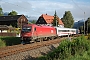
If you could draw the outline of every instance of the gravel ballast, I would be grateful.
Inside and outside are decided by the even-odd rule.
[[[4,58],[0,58],[0,60],[37,60],[37,57],[43,56],[47,54],[48,52],[52,51],[57,47],[59,46],[59,43],[55,44],[54,44],[47,46],[42,47],[35,49],[23,52],[9,56],[3,57]]]

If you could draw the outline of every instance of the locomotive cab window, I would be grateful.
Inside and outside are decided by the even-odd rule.
[[[24,26],[22,29],[23,32],[30,32],[32,28],[31,26]]]

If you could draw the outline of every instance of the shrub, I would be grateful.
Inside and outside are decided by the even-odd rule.
[[[88,34],[88,38],[90,41],[90,34]]]
[[[89,53],[90,48],[89,47],[90,45],[88,41],[83,34],[82,36],[74,39],[70,41],[68,40],[63,40],[60,44],[58,48],[52,52],[51,52],[44,57],[45,60],[57,60],[57,59],[64,60],[74,60],[71,58],[76,58],[77,60],[82,59],[86,59],[86,56],[89,60],[90,58],[87,56],[90,56],[90,51]],[[85,57],[84,58],[84,56],[85,56]],[[47,59],[45,59],[45,58],[46,58]]]
[[[5,47],[6,46],[5,42],[0,39],[0,47]]]
[[[6,44],[6,46],[10,46],[20,44],[21,40],[20,42],[20,37],[0,37],[2,42]]]

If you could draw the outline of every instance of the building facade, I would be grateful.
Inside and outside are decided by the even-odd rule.
[[[15,16],[0,16],[0,25],[5,25],[10,26],[10,25],[14,27],[18,27],[21,28],[24,24],[28,24],[28,19],[23,15],[17,15]]]
[[[52,26],[53,20],[54,20],[54,16],[51,16],[46,14],[42,14],[38,19],[36,23],[36,24],[43,25],[47,25]],[[59,28],[60,27],[64,27],[64,24],[63,23],[59,18],[58,23]]]

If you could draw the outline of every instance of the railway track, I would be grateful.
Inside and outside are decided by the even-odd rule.
[[[7,56],[14,55],[14,54],[26,51],[38,48],[45,46],[47,46],[53,44],[59,43],[61,40],[62,39],[55,39],[57,40],[52,40],[40,42],[29,44],[24,45],[20,44],[21,45],[10,46],[2,48],[0,48],[0,58],[6,57]]]
[[[44,46],[48,46],[48,45],[60,43],[63,39],[64,38],[58,38],[60,39],[51,40],[39,42],[34,43],[30,44],[22,45],[22,44],[11,46],[6,47],[2,48],[0,48],[0,58],[1,58],[12,55],[22,52],[27,51],[34,49],[36,49]],[[75,37],[77,36],[81,36],[79,35],[75,35]],[[66,36],[65,38],[67,38]]]

